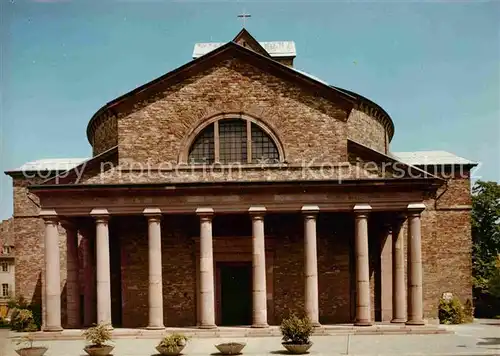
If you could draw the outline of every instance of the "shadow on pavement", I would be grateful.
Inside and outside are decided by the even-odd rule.
[[[477,345],[485,346],[494,345],[500,345],[500,337],[488,337],[486,338],[482,338],[483,341],[478,342]]]

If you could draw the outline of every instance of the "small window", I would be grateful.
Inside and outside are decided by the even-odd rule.
[[[8,297],[9,295],[9,285],[7,284],[2,284],[2,296],[4,297]]]
[[[11,247],[7,245],[4,245],[2,251],[3,249],[3,254],[10,254],[11,252]]]
[[[3,272],[9,272],[9,266],[7,262],[2,262],[1,264],[1,268],[0,270]]]

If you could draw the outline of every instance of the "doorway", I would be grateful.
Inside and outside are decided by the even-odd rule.
[[[224,326],[245,325],[251,325],[252,321],[252,264],[248,262],[231,263],[225,262],[223,263],[217,263],[218,287],[219,301],[219,315],[220,325]]]

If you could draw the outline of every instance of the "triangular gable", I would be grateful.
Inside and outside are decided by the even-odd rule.
[[[267,57],[271,58],[270,54],[269,54],[259,42],[244,28],[235,36],[235,38],[231,41],[245,48],[250,49],[258,53]]]
[[[90,159],[83,162],[79,165],[67,171],[61,173],[44,181],[39,185],[75,184],[80,184],[89,178],[104,172],[102,171],[111,169],[118,164],[118,146],[114,146],[114,147]]]
[[[200,72],[214,66],[214,63],[218,63],[229,58],[237,58],[248,62],[266,72],[286,80],[294,81],[314,91],[316,96],[320,96],[340,104],[348,110],[352,109],[356,101],[356,98],[345,92],[293,69],[253,50],[240,46],[233,42],[229,42],[224,45],[199,58],[195,59],[176,69],[133,90],[111,101],[96,112],[89,122],[87,129],[87,136],[90,142],[96,122],[105,112],[109,111],[110,115],[114,115],[122,106],[130,110],[134,110],[134,104],[145,101],[157,94],[162,92],[172,85],[179,83]]]
[[[380,175],[386,178],[403,179],[401,178],[434,179],[442,181],[442,179],[426,171],[414,166],[409,165],[381,152],[377,151],[355,141],[348,139],[348,151],[350,158],[351,164],[361,164],[366,169],[380,170]]]

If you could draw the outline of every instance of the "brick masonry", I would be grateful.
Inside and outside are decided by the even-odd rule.
[[[133,110],[111,116],[97,127],[92,138],[94,154],[99,154],[118,144],[116,163],[129,168],[130,164],[147,162],[156,168],[163,162],[177,162],[182,151],[187,149],[188,136],[196,127],[217,114],[242,112],[255,118],[272,130],[282,143],[287,163],[291,165],[313,160],[319,164],[329,162],[342,165],[350,160],[347,144],[348,137],[380,152],[388,152],[388,136],[381,124],[367,114],[356,109],[350,111],[335,101],[331,101],[296,83],[279,78],[239,58],[230,58],[185,77],[183,81],[144,101],[136,104]],[[436,318],[438,299],[443,292],[454,291],[464,302],[471,294],[470,179],[453,176],[434,196],[430,195],[425,202],[427,207],[422,216],[425,316],[430,319]],[[144,217],[114,218],[111,228],[113,318],[120,319],[122,326],[145,326],[147,321],[147,228]],[[348,322],[353,320],[353,288],[352,249],[353,223],[351,214],[320,214],[318,222],[318,254],[320,294],[320,318],[323,323]],[[164,307],[167,325],[194,325],[196,321],[196,240],[198,224],[196,216],[165,217],[162,230],[163,236]],[[272,301],[269,314],[272,321],[277,322],[291,310],[300,311],[303,305],[303,239],[301,215],[293,214],[266,217],[266,228],[272,241]],[[43,259],[43,223],[38,217],[40,201],[27,189],[30,184],[42,182],[43,178],[27,179],[17,175],[13,180],[15,245],[17,253],[16,292],[37,303],[42,303]],[[209,178],[194,174],[171,177],[154,173],[147,178],[115,177],[120,172],[113,167],[105,179],[100,175],[86,176],[85,183],[102,183],[227,180],[223,173]],[[376,268],[380,255],[377,249],[378,229],[385,219],[381,214],[371,218],[370,242],[371,260],[372,315],[377,312]],[[271,179],[315,179],[292,171],[271,171],[253,167],[246,171],[245,180]],[[64,229],[60,229],[61,270],[63,325],[65,320],[66,245]],[[361,172],[360,179],[381,177],[376,172]],[[87,219],[79,227],[93,228],[91,220]],[[77,204],[69,193],[67,204]],[[216,241],[222,241],[214,231]],[[247,230],[242,236],[251,236]]]

